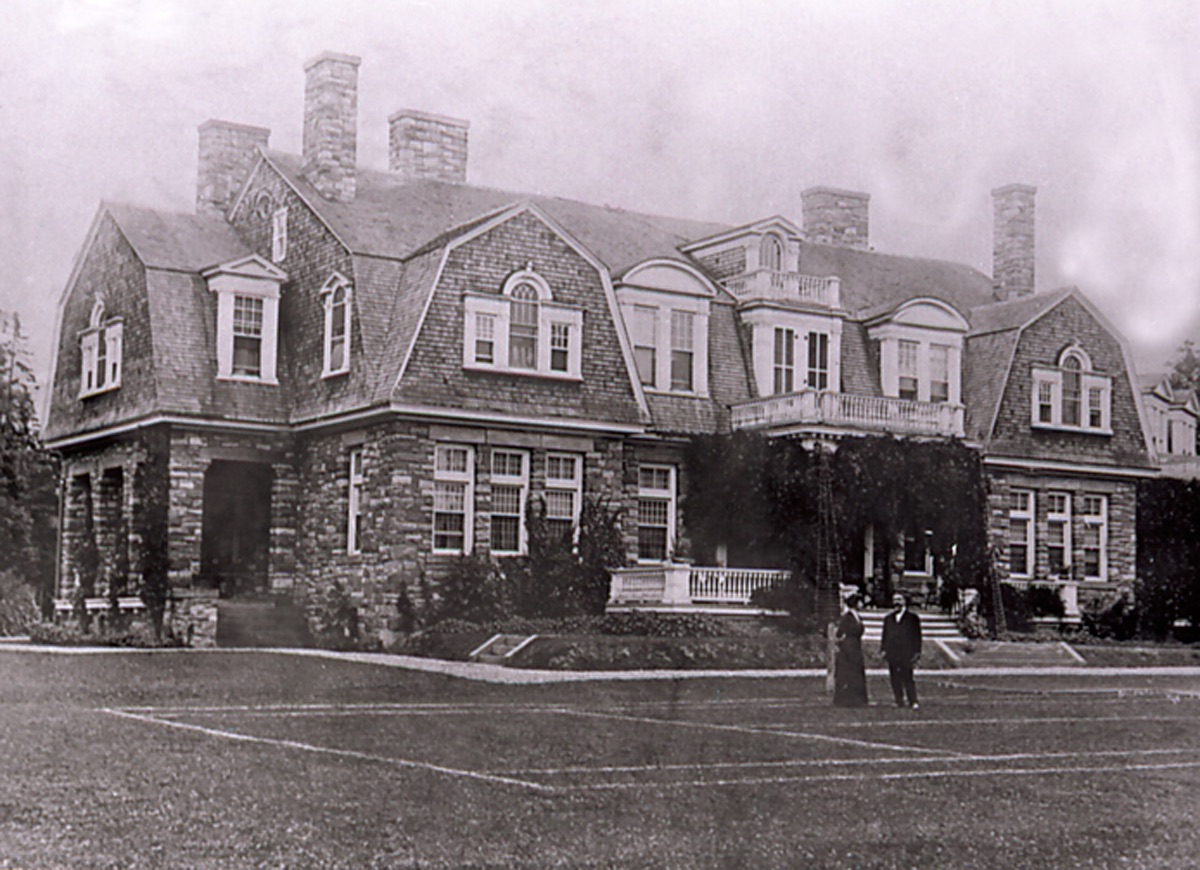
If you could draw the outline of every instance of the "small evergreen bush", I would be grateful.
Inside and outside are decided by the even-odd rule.
[[[11,570],[0,571],[0,636],[13,636],[27,633],[30,627],[38,621],[40,615],[34,590]]]
[[[1136,606],[1124,592],[1118,592],[1088,599],[1081,609],[1084,628],[1092,635],[1099,638],[1125,640],[1132,638],[1136,630],[1138,618]]]
[[[1028,609],[1032,617],[1051,617],[1061,620],[1065,615],[1065,606],[1057,589],[1053,586],[1041,585],[1033,585],[1028,588],[1027,595]]]

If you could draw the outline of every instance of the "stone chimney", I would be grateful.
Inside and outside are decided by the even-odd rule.
[[[356,191],[357,70],[361,60],[356,56],[325,52],[305,64],[306,75],[303,138],[303,174],[322,196],[328,199],[350,201],[354,199]]]
[[[869,244],[869,194],[827,187],[817,186],[802,191],[803,230],[808,241],[857,248],[867,248]]]
[[[468,122],[448,117],[411,110],[400,110],[389,117],[389,168],[402,176],[405,181],[431,180],[455,183],[465,183],[468,154]]]
[[[994,221],[994,246],[993,277],[996,297],[999,301],[1032,295],[1035,288],[1035,187],[1023,184],[1012,184],[993,189]]]
[[[199,146],[196,203],[196,213],[225,216],[241,186],[252,169],[260,148],[266,149],[270,134],[269,129],[217,120],[208,120],[198,127]]]

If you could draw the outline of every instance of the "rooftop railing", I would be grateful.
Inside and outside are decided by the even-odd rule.
[[[940,402],[925,402],[888,397],[858,395],[824,391],[804,390],[800,392],[766,397],[735,405],[731,408],[731,424],[734,429],[764,429],[808,425],[914,435],[963,436],[963,405]]]
[[[763,300],[799,302],[818,306],[835,308],[840,305],[840,279],[836,277],[822,277],[765,269],[760,269],[724,280],[724,287],[738,299],[744,301]]]

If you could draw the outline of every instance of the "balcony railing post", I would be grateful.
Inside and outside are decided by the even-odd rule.
[[[669,564],[662,567],[665,579],[663,597],[663,603],[667,605],[691,605],[691,600],[689,584],[690,565],[682,564]]]

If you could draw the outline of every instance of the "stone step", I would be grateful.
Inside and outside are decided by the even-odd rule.
[[[487,663],[503,663],[517,651],[535,639],[537,635],[501,634],[492,637],[469,655],[469,660]]]
[[[966,640],[959,630],[955,618],[940,612],[930,612],[914,611],[920,618],[923,639],[930,640],[936,639],[958,641]],[[881,639],[883,620],[887,613],[878,611],[868,611],[860,614],[864,625],[864,641],[877,642]]]

